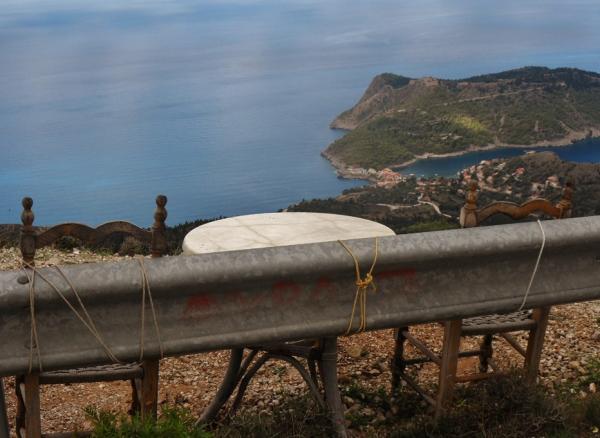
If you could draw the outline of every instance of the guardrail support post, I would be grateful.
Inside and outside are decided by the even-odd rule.
[[[338,387],[337,370],[337,337],[328,337],[322,339],[323,344],[322,357],[320,363],[326,402],[337,436],[341,438],[347,437],[347,433],[345,425],[344,412]]]

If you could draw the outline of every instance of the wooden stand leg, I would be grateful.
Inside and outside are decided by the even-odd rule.
[[[141,378],[135,378],[130,380],[131,390],[131,401],[130,408],[128,414],[132,416],[138,414],[140,414],[141,410],[142,390],[142,385]]]
[[[214,421],[218,413],[230,397],[238,383],[240,370],[243,356],[244,348],[239,348],[237,349],[232,349],[228,368],[217,393],[207,408],[202,413],[196,424]]]
[[[19,399],[17,427],[17,435],[22,438],[41,438],[41,432],[40,399],[39,376],[36,372],[35,374],[28,374],[24,376],[18,376],[16,383],[17,398]]]
[[[347,433],[344,420],[343,407],[339,391],[337,376],[337,337],[322,338],[322,353],[320,363],[320,367],[326,402],[337,436],[343,438],[347,437]]]
[[[8,418],[6,408],[5,395],[3,381],[0,377],[0,438],[9,438],[9,431]]]
[[[456,377],[459,350],[461,335],[462,320],[454,320],[445,323],[443,348],[442,353],[442,359],[439,380],[439,390],[435,410],[435,420],[439,419],[452,398]]]
[[[492,340],[493,342],[493,336],[488,334],[484,336],[482,342],[480,346],[480,350],[481,352],[479,358],[480,362],[479,367],[479,371],[482,373],[487,373],[489,365],[488,360],[492,357],[493,353]]]
[[[543,348],[544,340],[547,327],[550,310],[550,307],[535,308],[533,311],[532,317],[537,323],[536,327],[529,332],[529,336],[525,359],[525,379],[528,384],[534,384],[538,375],[539,365]]]
[[[141,410],[140,414],[143,419],[151,417],[156,418],[157,413],[158,395],[159,371],[159,362],[158,358],[153,360],[144,360],[142,363],[142,367],[144,371],[142,380],[141,397]]]
[[[15,376],[15,392],[17,404],[16,409],[16,422],[15,426],[17,437],[21,438],[21,434],[20,431],[25,428],[25,403],[22,392],[20,388],[24,382],[24,376],[20,375]]]
[[[394,355],[392,361],[391,367],[392,375],[392,380],[391,387],[392,393],[398,392],[400,388],[401,372],[405,372],[404,371],[406,367],[404,360],[404,344],[406,339],[403,335],[403,331],[408,331],[408,327],[401,327],[394,331],[395,340],[395,344]]]

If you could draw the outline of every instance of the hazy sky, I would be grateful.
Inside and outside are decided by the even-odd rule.
[[[313,1],[309,0],[237,1],[64,1],[11,0],[0,8],[0,48],[5,56],[17,56],[28,42],[62,37],[71,44],[47,48],[50,54],[55,50],[75,52],[79,49],[109,52],[115,57],[128,56],[141,49],[168,48],[171,40],[189,38],[191,48],[210,62],[210,54],[219,51],[220,61],[225,50],[238,60],[241,52],[248,54],[243,69],[262,69],[261,60],[273,52],[310,50],[316,63],[330,58],[333,63],[343,52],[352,51],[358,63],[381,63],[388,59],[392,65],[402,65],[402,74],[460,74],[469,66],[478,72],[503,60],[502,64],[509,66],[523,62],[533,64],[555,59],[555,64],[574,64],[589,68],[598,67],[600,49],[600,5],[597,0],[575,1],[523,0],[485,1],[481,0],[357,1]],[[294,66],[290,56],[290,68],[304,68],[306,64]],[[457,64],[455,68],[443,68],[448,63]],[[401,64],[394,56],[405,60]]]

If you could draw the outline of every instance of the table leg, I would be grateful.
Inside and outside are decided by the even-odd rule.
[[[227,401],[237,386],[244,349],[242,347],[237,349],[232,349],[228,367],[220,387],[217,393],[208,407],[205,409],[196,424],[213,421],[223,406]]]
[[[337,436],[343,438],[347,437],[343,408],[339,391],[337,375],[337,337],[322,338],[323,346],[322,345],[321,370],[326,402]]]
[[[0,438],[9,438],[9,432],[8,419],[6,409],[5,397],[4,390],[3,381],[0,377]]]

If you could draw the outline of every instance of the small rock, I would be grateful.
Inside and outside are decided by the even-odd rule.
[[[375,413],[371,408],[366,407],[361,410],[361,414],[365,416],[372,417],[376,414]]]
[[[355,345],[352,345],[347,348],[347,352],[349,356],[356,359],[361,357],[363,351],[362,346],[354,344]]]
[[[344,396],[343,398],[343,402],[349,407],[353,406],[355,403],[354,399],[348,396]]]
[[[374,365],[374,368],[378,369],[381,373],[382,372],[386,371],[387,367],[385,360],[379,360],[381,361],[377,361]]]
[[[595,341],[600,341],[600,330],[596,330],[591,336],[591,339]]]
[[[570,368],[574,369],[576,370],[580,368],[580,363],[577,361],[570,361],[569,364]]]
[[[61,264],[61,260],[57,257],[52,257],[47,261],[48,265],[57,265]]]
[[[597,392],[597,388],[596,383],[593,382],[589,384],[589,388],[588,388],[590,393],[595,393]]]
[[[354,413],[359,411],[360,409],[360,405],[358,404],[354,404],[347,410],[350,412]]]
[[[346,374],[339,374],[338,377],[338,382],[341,384],[347,384],[351,383],[351,377]]]

